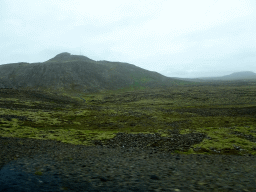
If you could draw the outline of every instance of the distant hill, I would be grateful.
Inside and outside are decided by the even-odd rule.
[[[256,73],[249,71],[245,71],[241,72],[236,72],[229,75],[222,76],[218,77],[207,77],[189,78],[185,78],[173,77],[173,79],[181,80],[185,81],[202,83],[209,82],[217,82],[233,81],[250,80],[256,80]]]
[[[191,84],[189,82],[166,77],[156,72],[149,71],[128,63],[101,61],[95,61],[87,57],[79,55],[72,55],[66,52],[59,54],[45,62],[39,63],[19,63],[0,65],[0,88],[10,88],[33,89],[42,90],[72,92],[84,92],[82,93],[96,92],[108,90],[113,90],[125,88],[145,88],[164,87],[183,84]]]
[[[249,71],[244,71],[240,72],[236,72],[229,75],[227,75],[219,77],[208,77],[200,78],[198,79],[207,80],[246,80],[255,79],[256,81],[256,73]]]

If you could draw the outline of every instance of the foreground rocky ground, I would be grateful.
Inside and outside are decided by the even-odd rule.
[[[8,138],[0,137],[0,160],[1,164],[0,177],[0,191],[89,191],[184,191],[256,191],[256,157],[252,156],[220,155],[198,155],[194,154],[186,155],[160,151],[155,147],[146,147],[142,142],[138,142],[138,148],[127,145],[132,139],[131,135],[125,135],[120,133],[118,137],[123,139],[123,143],[117,140],[108,145],[100,146],[81,146],[46,140],[39,140],[23,138]],[[114,145],[118,146],[122,143],[123,147],[113,147]],[[152,135],[152,139],[158,137]],[[137,143],[133,140],[133,144]]]

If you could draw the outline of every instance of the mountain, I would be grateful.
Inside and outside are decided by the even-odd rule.
[[[57,55],[53,58],[41,63],[19,63],[0,65],[0,88],[13,88],[30,89],[54,91],[60,92],[61,91],[72,93],[76,92],[79,93],[83,93],[96,92],[108,90],[113,90],[125,88],[138,88],[142,87],[145,88],[164,87],[182,84],[189,84],[189,82],[166,77],[156,72],[149,71],[128,63],[101,61],[95,61],[87,57],[79,55],[72,55],[69,53],[65,52]]]

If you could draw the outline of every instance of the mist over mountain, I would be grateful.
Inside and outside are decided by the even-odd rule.
[[[59,54],[52,58],[42,63],[19,63],[0,65],[0,88],[16,88],[58,91],[73,92],[82,92],[86,93],[120,89],[125,88],[131,88],[142,87],[146,88],[163,87],[171,86],[186,82],[163,76],[159,73],[146,70],[131,64],[118,62],[102,61],[95,61],[87,57],[79,55],[72,55],[69,53],[65,52]]]

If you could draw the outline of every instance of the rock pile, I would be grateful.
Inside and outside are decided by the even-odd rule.
[[[169,136],[167,137],[161,137],[160,133],[150,134],[142,134],[144,133],[135,134],[121,133],[117,133],[115,137],[109,140],[99,141],[101,140],[95,140],[93,141],[94,145],[98,145],[105,146],[113,148],[120,147],[131,148],[150,149],[154,148],[155,149],[169,151],[173,151],[178,150],[183,151],[187,151],[192,145],[200,143],[206,136],[207,135],[201,133],[197,133],[179,134],[179,130],[168,130],[169,132]]]

